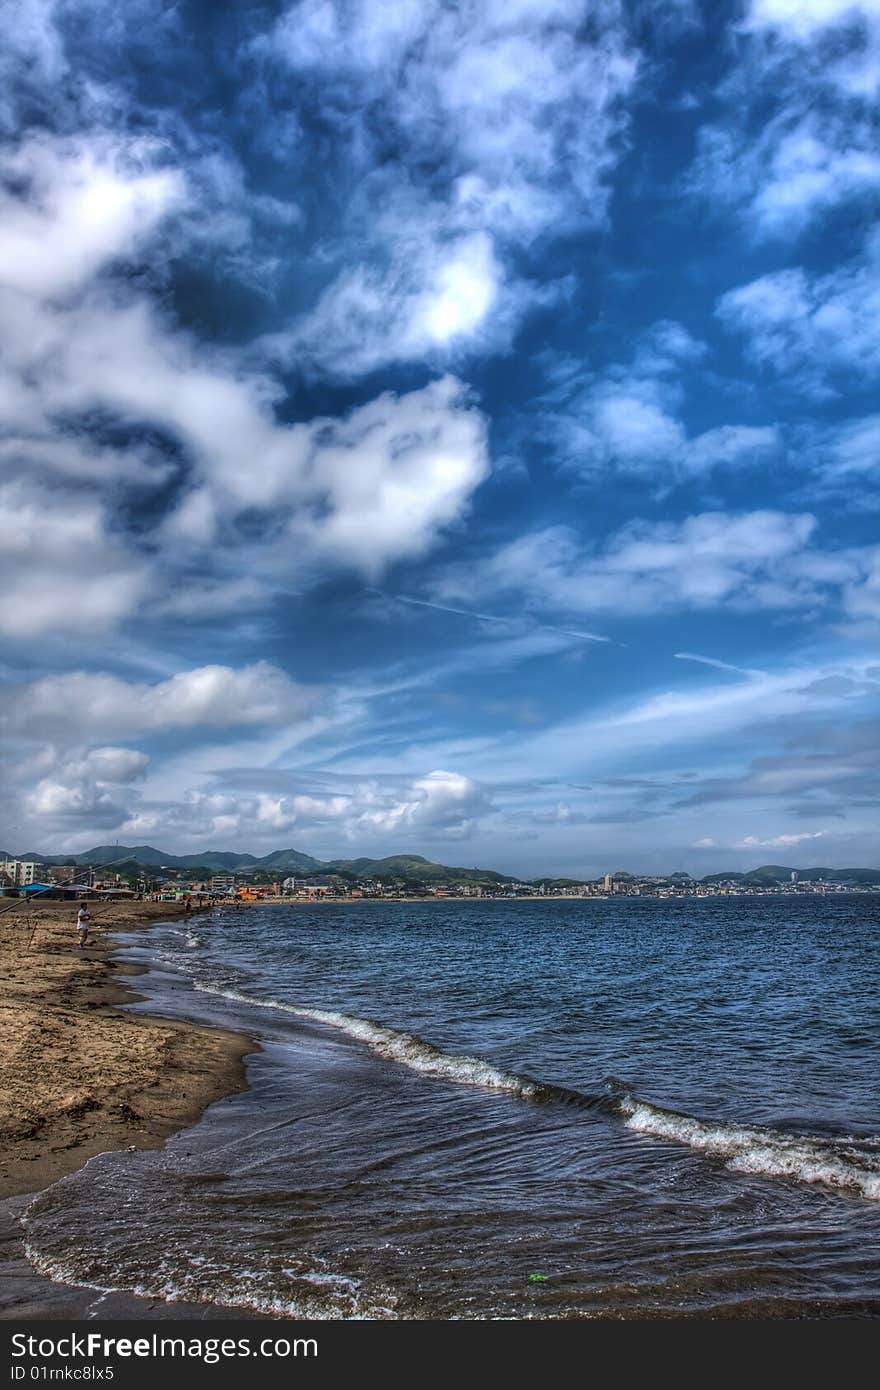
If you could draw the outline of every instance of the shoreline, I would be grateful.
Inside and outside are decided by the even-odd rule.
[[[0,1200],[41,1191],[62,1177],[81,1168],[93,1155],[110,1150],[159,1148],[171,1134],[195,1122],[212,1102],[246,1088],[244,1057],[260,1049],[258,1043],[244,1035],[191,1023],[123,1011],[119,1006],[143,999],[128,983],[143,971],[119,962],[106,935],[187,916],[182,907],[168,902],[109,902],[96,908],[92,944],[79,951],[70,903],[23,904],[20,910],[0,915],[0,963],[5,985],[0,1006]]]
[[[733,891],[726,893],[692,894],[688,893],[659,895],[627,893],[611,894],[518,894],[510,896],[484,897],[470,896],[439,898],[432,895],[383,897],[371,896],[360,898],[327,896],[310,898],[262,896],[254,899],[222,900],[215,905],[226,908],[245,909],[285,906],[300,907],[404,904],[411,905],[427,904],[440,906],[483,905],[500,902],[508,905],[512,902],[547,903],[670,902],[711,902],[747,899],[812,898],[867,897],[878,896],[877,890],[870,888],[835,888],[828,893],[775,890]]]
[[[0,1008],[0,1321],[14,1318],[78,1320],[90,1318],[219,1320],[257,1315],[216,1305],[176,1303],[57,1282],[35,1270],[26,1258],[19,1216],[39,1194],[101,1153],[123,1149],[153,1149],[198,1120],[211,1103],[246,1090],[244,1058],[259,1050],[259,1043],[246,1035],[205,1025],[122,1011],[120,1006],[143,1000],[129,982],[145,970],[115,960],[118,944],[106,936],[190,915],[174,903],[128,902],[99,905],[93,944],[78,950],[71,903],[26,905],[0,917],[0,964],[6,981]]]

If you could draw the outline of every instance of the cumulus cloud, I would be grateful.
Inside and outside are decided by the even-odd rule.
[[[437,0],[415,0],[390,8],[379,0],[298,0],[250,49],[276,83],[295,81],[306,91],[321,89],[328,120],[345,129],[350,158],[341,175],[353,185],[342,224],[322,248],[322,256],[339,266],[317,307],[271,347],[308,353],[324,369],[350,375],[370,370],[384,362],[452,349],[482,335],[498,345],[506,340],[535,295],[509,263],[508,253],[544,235],[603,222],[617,138],[625,122],[622,100],[632,87],[637,69],[615,4],[590,12],[580,0],[469,3],[450,7]],[[381,155],[391,145],[407,166],[405,179]]]
[[[185,183],[180,173],[157,163],[162,149],[150,141],[108,135],[54,137],[45,133],[30,135],[0,155],[0,175],[6,186],[0,188],[0,285],[20,293],[53,298],[78,290],[116,257],[133,255],[147,242],[162,219],[184,200]]]
[[[59,826],[82,824],[104,829],[119,825],[128,815],[136,796],[131,785],[144,777],[149,763],[148,756],[135,750],[113,747],[100,747],[63,757],[49,750],[40,761],[52,763],[51,772],[37,781],[26,793],[23,799],[24,813],[37,821]]]
[[[220,665],[205,666],[181,673],[153,685],[131,682],[106,673],[73,672],[41,678],[22,687],[6,687],[0,701],[0,728],[4,733],[35,737],[95,733],[101,736],[139,735],[161,730],[292,724],[304,718],[316,706],[316,692],[293,682],[284,672],[264,661],[238,669]]]
[[[463,835],[471,828],[475,816],[489,808],[485,794],[473,780],[461,774],[444,771],[434,771],[412,782],[396,801],[374,808],[364,808],[359,815],[359,827],[387,834],[404,830]]]
[[[252,843],[277,842],[278,835],[314,835],[328,830],[336,844],[340,839],[381,846],[465,837],[493,808],[486,791],[470,778],[460,773],[438,770],[414,778],[352,779],[338,778],[338,792],[296,791],[297,773],[277,774],[292,786],[287,793],[249,793],[225,789],[189,790],[176,802],[140,806],[119,832],[129,836],[152,834],[160,829],[196,843],[215,845],[231,837]]]
[[[334,84],[333,118],[341,124],[366,121],[376,104],[414,169],[425,158],[443,166],[466,217],[505,236],[533,235],[553,218],[572,213],[578,221],[592,221],[603,214],[607,190],[604,179],[614,158],[608,144],[623,118],[615,105],[635,80],[636,62],[627,48],[616,5],[593,11],[590,35],[582,31],[587,14],[582,0],[530,0],[469,2],[451,9],[436,0],[413,0],[390,9],[378,0],[361,0],[350,6],[335,0],[302,0],[289,6],[271,33],[253,45],[265,62],[282,66],[301,80]],[[361,128],[362,137],[371,145],[369,129]]]
[[[134,613],[146,596],[180,604],[172,583],[176,563],[209,548],[208,576],[201,585],[203,611],[234,593],[223,576],[216,595],[209,550],[222,529],[227,553],[240,543],[237,515],[259,516],[270,541],[286,528],[292,543],[267,548],[263,565],[276,582],[295,568],[351,564],[374,576],[394,560],[426,550],[438,529],[456,519],[488,469],[484,422],[461,384],[449,376],[401,396],[388,393],[340,421],[325,417],[290,426],[277,421],[278,383],[184,333],[142,293],[110,273],[145,255],[164,222],[188,197],[181,173],[164,166],[161,145],[123,136],[62,137],[45,134],[27,137],[4,154],[0,263],[0,403],[5,429],[0,464],[11,480],[6,501],[11,527],[2,544],[15,550],[15,611],[8,605],[3,622],[20,635],[111,625]],[[150,497],[159,517],[153,535],[129,536],[127,554],[119,546],[114,508],[126,503],[126,485]],[[440,335],[446,313],[468,312],[469,282],[453,266],[444,282],[447,299],[426,312]],[[123,443],[93,437],[95,423],[106,433],[110,421]],[[81,491],[75,498],[58,489],[75,481]],[[77,536],[89,549],[77,563]]]
[[[713,213],[731,210],[754,239],[789,239],[800,235],[829,213],[844,207],[869,214],[880,188],[880,162],[877,155],[873,105],[880,83],[880,13],[872,0],[753,0],[737,26],[737,61],[716,89],[721,114],[700,128],[696,161],[686,182],[687,191],[702,198]]]
[[[423,554],[437,529],[455,520],[488,470],[484,422],[454,378],[447,377],[421,390],[399,398],[387,393],[337,425],[323,421],[310,459],[316,497],[312,506],[292,518],[291,535],[304,545],[311,543],[316,550],[375,577],[390,559]]]
[[[542,437],[546,437],[565,466],[593,479],[609,472],[648,478],[665,487],[721,470],[758,464],[781,450],[781,435],[775,426],[727,424],[690,435],[681,416],[687,384],[700,380],[708,347],[675,321],[658,321],[638,339],[631,363],[609,365],[600,375],[589,372],[578,362],[550,364],[551,388],[539,399],[537,428]]]
[[[697,158],[688,179],[688,191],[735,209],[748,232],[758,240],[799,236],[820,216],[842,205],[870,204],[880,189],[880,158],[876,153],[871,121],[867,117],[854,119],[852,112],[802,110],[801,92],[755,135],[728,121],[701,130]]]
[[[870,0],[751,0],[743,26],[754,29],[771,28],[800,39],[810,37],[817,32],[844,21],[848,22],[877,13],[877,6]]]
[[[153,583],[147,562],[111,532],[105,507],[94,498],[62,488],[43,487],[35,483],[16,481],[0,485],[0,578],[4,600],[0,608],[0,633],[20,639],[38,638],[49,632],[80,635],[104,631],[129,614],[151,591]]]
[[[806,392],[820,396],[836,391],[842,378],[870,381],[877,377],[880,365],[880,242],[876,236],[869,241],[864,259],[826,275],[812,276],[800,267],[774,272],[728,292],[718,302],[717,313],[725,327],[746,337],[749,356]]]
[[[508,340],[516,320],[536,291],[505,288],[503,273],[490,238],[483,230],[440,241],[435,231],[422,225],[424,214],[419,209],[384,217],[392,262],[388,267],[375,263],[343,269],[302,323],[290,331],[266,337],[260,345],[264,354],[287,363],[307,362],[327,373],[347,377],[366,373],[392,361],[443,360],[454,346],[496,346]],[[490,331],[486,323],[491,314],[495,319]]]

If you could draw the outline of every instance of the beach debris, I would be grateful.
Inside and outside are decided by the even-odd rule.
[[[548,1281],[549,1277],[548,1275],[538,1272],[534,1272],[529,1274],[529,1282],[544,1282]]]

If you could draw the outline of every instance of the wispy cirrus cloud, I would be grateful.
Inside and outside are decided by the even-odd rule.
[[[796,608],[827,601],[828,586],[861,581],[872,563],[873,551],[843,555],[826,569],[821,553],[814,555],[810,546],[817,519],[809,513],[757,512],[738,515],[711,512],[687,518],[681,524],[633,522],[598,547],[582,540],[572,527],[557,527],[525,535],[505,545],[476,565],[446,570],[435,586],[438,597],[515,595],[533,610],[588,614],[647,615],[667,611],[710,610],[721,605],[747,610]]]

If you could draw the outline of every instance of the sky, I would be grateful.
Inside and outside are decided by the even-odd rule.
[[[296,848],[321,858],[410,853],[527,876],[741,869],[764,863],[876,867],[880,752],[880,394],[880,0],[284,0],[217,5],[156,0],[0,0],[0,778],[0,847],[8,852],[77,853],[99,843],[152,844],[170,853]]]

